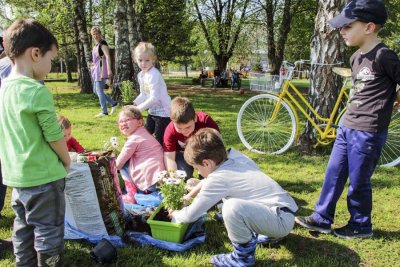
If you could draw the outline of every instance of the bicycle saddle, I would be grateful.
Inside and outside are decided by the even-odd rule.
[[[348,78],[346,77],[351,77],[351,69],[347,68],[338,67],[334,67],[333,69],[333,73],[334,72],[339,75]]]

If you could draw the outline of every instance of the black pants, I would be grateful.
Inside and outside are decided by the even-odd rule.
[[[5,201],[7,187],[4,185],[3,184],[2,180],[1,163],[0,164],[0,214],[4,206],[4,199]]]
[[[161,117],[148,114],[147,119],[145,127],[151,134],[153,134],[157,141],[163,146],[163,141],[164,133],[166,128],[170,122],[170,118],[168,117]]]

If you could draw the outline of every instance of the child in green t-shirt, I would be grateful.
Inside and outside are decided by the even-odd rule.
[[[12,207],[16,215],[12,237],[17,266],[47,266],[50,261],[56,266],[62,263],[60,256],[63,250],[65,202],[64,193],[65,182],[64,178],[70,165],[70,160],[63,132],[58,124],[51,92],[41,82],[50,71],[52,60],[57,56],[58,46],[57,40],[47,29],[32,19],[16,20],[6,31],[4,35],[5,52],[13,63],[13,68],[9,77],[2,82],[2,88],[0,92],[0,155],[4,180],[4,184],[14,188],[12,195]]]

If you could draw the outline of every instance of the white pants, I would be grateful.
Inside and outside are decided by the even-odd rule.
[[[252,201],[232,198],[225,201],[222,209],[222,213],[224,221],[230,240],[236,243],[243,244],[249,242],[253,233],[262,234],[274,238],[279,238],[288,235],[294,226],[294,215],[288,212],[284,212],[277,207],[268,207],[264,205],[258,204]]]

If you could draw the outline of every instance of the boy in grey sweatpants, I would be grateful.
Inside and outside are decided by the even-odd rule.
[[[188,141],[184,154],[185,160],[191,165],[198,170],[199,174],[206,178],[202,183],[201,189],[194,202],[181,210],[171,212],[172,219],[180,223],[194,222],[203,214],[222,199],[224,203],[222,211],[223,220],[234,249],[233,253],[212,256],[211,263],[217,266],[253,266],[255,261],[254,257],[258,233],[273,238],[280,238],[289,234],[294,225],[294,215],[298,208],[291,196],[272,179],[266,175],[254,164],[247,164],[249,159],[242,155],[243,159],[238,155],[228,158],[226,150],[220,135],[216,130],[209,128],[204,128],[195,133]]]
[[[63,132],[60,127],[56,117],[55,109],[51,92],[41,83],[51,68],[51,61],[57,56],[58,46],[56,39],[47,29],[37,22],[31,19],[15,21],[6,31],[4,35],[5,52],[13,63],[13,67],[10,76],[2,82],[0,93],[0,154],[4,184],[13,188],[12,197],[12,207],[16,216],[14,221],[13,234],[12,238],[17,266],[62,266],[61,256],[64,248],[64,225],[65,203],[64,192],[65,182],[64,178],[70,165],[70,160]]]

